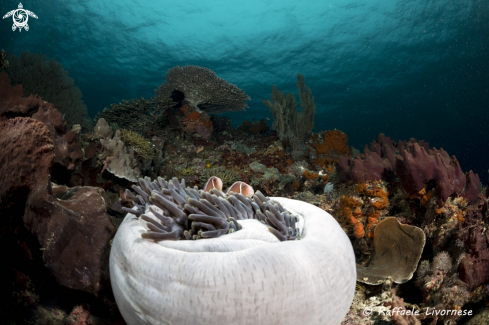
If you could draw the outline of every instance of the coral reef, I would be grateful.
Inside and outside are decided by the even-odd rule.
[[[209,113],[220,113],[232,111],[241,111],[248,107],[247,102],[251,98],[236,86],[218,77],[212,70],[202,67],[189,65],[189,66],[171,68],[166,75],[166,82],[158,87],[155,92],[156,96],[159,100],[166,100],[176,96],[176,92],[181,93],[186,101],[194,107]]]
[[[463,173],[455,157],[451,157],[442,149],[431,149],[426,142],[413,140],[395,142],[381,134],[378,140],[365,147],[363,154],[357,154],[354,160],[348,155],[342,156],[337,167],[338,183],[332,196],[333,204],[320,198],[320,206],[329,211],[333,211],[344,230],[351,234],[352,242],[356,253],[358,281],[367,283],[370,290],[377,281],[389,281],[389,275],[396,283],[396,272],[403,272],[403,263],[393,261],[399,259],[405,262],[411,259],[403,286],[396,285],[395,290],[402,295],[412,295],[404,291],[406,285],[412,287],[413,282],[421,290],[422,299],[419,306],[411,305],[417,313],[415,318],[393,312],[406,310],[400,298],[382,298],[381,305],[391,311],[389,318],[399,324],[419,323],[431,319],[433,324],[440,320],[447,324],[453,324],[463,317],[471,316],[474,312],[466,307],[482,300],[489,295],[489,263],[487,229],[484,225],[489,221],[487,198],[483,196],[478,176],[471,172]],[[413,227],[420,236],[405,236],[407,231],[386,231],[384,249],[377,249],[377,240],[382,240],[382,224],[389,221],[401,227]],[[344,322],[357,319],[359,323],[366,323],[379,317],[375,315],[367,320],[356,318],[355,310],[364,303],[359,301]],[[376,277],[375,266],[387,272],[381,278]],[[414,274],[415,280],[408,280]],[[417,265],[421,256],[422,261]]]
[[[19,58],[11,53],[7,53],[9,65],[5,69],[13,86],[22,85],[23,89],[23,93],[25,97],[36,94],[54,105],[62,115],[67,122],[70,129],[73,124],[79,124],[90,129],[92,128],[92,123],[88,115],[86,106],[82,100],[82,95],[78,87],[74,86],[74,80],[68,76],[68,72],[63,67],[60,63],[53,59],[47,61],[45,55],[41,54],[33,54],[29,52],[23,52]]]
[[[290,93],[286,94],[278,90],[274,85],[272,88],[271,100],[261,100],[270,110],[274,116],[273,127],[281,141],[287,141],[292,137],[296,138],[300,141],[304,140],[307,134],[312,131],[314,124],[314,118],[315,110],[314,97],[311,98],[311,89],[305,86],[305,78],[300,72],[297,76],[298,80],[297,85],[299,89],[299,93],[301,112],[297,111],[297,103],[294,95]]]
[[[140,322],[133,306],[152,307],[146,294],[151,292],[188,307],[191,301],[179,302],[189,296],[216,300],[220,311],[225,303],[189,278],[195,274],[214,283],[218,291],[231,293],[233,306],[254,306],[252,322],[263,323],[260,312],[265,304],[270,306],[303,287],[303,266],[307,265],[311,286],[292,304],[323,305],[313,312],[326,318],[324,299],[332,299],[351,287],[332,290],[325,284],[344,279],[323,272],[337,272],[332,265],[324,263],[347,247],[353,247],[359,285],[343,324],[416,324],[465,322],[472,311],[482,307],[489,294],[489,205],[478,176],[471,171],[464,174],[455,158],[423,141],[394,141],[382,134],[361,152],[348,146],[348,135],[336,129],[308,135],[307,126],[313,123],[313,108],[309,106],[309,120],[300,136],[291,132],[284,141],[277,130],[269,130],[265,120],[245,122],[234,130],[229,119],[208,114],[194,99],[196,86],[192,84],[186,94],[176,88],[166,98],[140,99],[122,102],[104,110],[93,131],[76,124],[70,129],[54,106],[34,95],[24,98],[21,86],[11,87],[7,76],[0,73],[0,140],[4,153],[0,158],[0,241],[16,264],[9,264],[13,277],[22,279],[25,273],[34,278],[31,284],[6,277],[4,283],[11,283],[16,305],[29,311],[29,319],[39,322],[97,323],[89,296],[108,307],[112,325],[117,312],[108,282],[108,256],[114,231],[118,228],[112,249],[117,262],[114,291],[121,309],[132,324]],[[46,286],[79,291],[84,295],[63,306],[59,303],[45,304],[47,293],[41,290],[47,278],[60,283]],[[184,308],[175,313],[158,308],[158,320],[151,319],[150,323],[185,320],[202,323],[198,300],[192,299],[193,308]],[[170,290],[146,290],[137,298],[127,290],[127,278],[141,284],[149,279],[170,285]],[[222,287],[222,273],[216,273],[216,266],[227,263],[224,255],[233,256],[231,264],[242,261]],[[308,232],[318,234],[317,245],[304,252],[295,244],[308,240]],[[251,318],[232,316],[225,310],[217,315],[229,323],[247,323]],[[219,260],[183,260],[180,253],[215,258],[211,251],[220,251]],[[251,284],[262,278],[277,283],[267,291]],[[301,284],[290,287],[280,277],[292,279],[292,274],[302,274]],[[274,269],[255,260],[265,250],[278,245],[263,256],[273,263]],[[257,288],[257,305],[241,294]],[[300,91],[313,106],[310,91],[304,86]],[[160,269],[142,270],[140,266],[155,262]],[[156,258],[156,251],[175,253],[168,258]],[[191,290],[185,293],[172,289],[184,283]],[[243,108],[247,101],[237,95],[235,104]],[[306,314],[300,321],[312,317],[310,323],[325,323]],[[295,100],[293,95],[282,94],[284,102]],[[343,243],[331,252],[328,247],[336,247],[335,236]],[[317,228],[308,226],[308,220],[318,220]],[[353,265],[345,271],[355,280]],[[282,323],[297,323],[296,319],[285,317]],[[117,236],[129,236],[133,246]],[[370,307],[374,314],[367,316],[361,313]],[[298,224],[287,212],[299,217]],[[219,99],[214,109],[222,109]],[[326,230],[322,222],[331,222]],[[293,262],[285,257],[296,256]]]

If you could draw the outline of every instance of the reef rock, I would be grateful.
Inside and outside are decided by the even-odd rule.
[[[25,228],[37,237],[43,253],[43,262],[59,283],[69,288],[82,290],[96,295],[108,281],[108,259],[110,246],[109,241],[114,232],[114,228],[109,217],[105,211],[106,202],[103,189],[88,187],[67,188],[50,183],[50,174],[55,158],[55,151],[49,130],[43,123],[30,118],[18,117],[0,123],[0,146],[3,150],[0,159],[0,218],[4,221],[22,216]],[[39,249],[37,246],[29,249]]]

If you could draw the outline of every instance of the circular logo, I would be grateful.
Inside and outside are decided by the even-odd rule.
[[[28,16],[25,10],[22,9],[18,9],[13,16],[14,23],[18,26],[16,27],[23,27],[27,24],[28,18]]]
[[[364,316],[370,316],[372,313],[372,309],[371,307],[367,307],[362,311],[364,312],[362,312]]]

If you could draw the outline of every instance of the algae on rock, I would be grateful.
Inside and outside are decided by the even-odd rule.
[[[125,144],[133,149],[135,153],[145,160],[152,160],[154,157],[154,151],[151,143],[139,134],[130,130],[121,129],[122,136],[122,140]]]

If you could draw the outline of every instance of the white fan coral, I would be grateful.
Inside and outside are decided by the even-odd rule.
[[[354,294],[356,279],[355,259],[350,241],[333,217],[321,209],[304,202],[282,198],[270,198],[299,218],[298,227],[302,229],[300,240],[281,241],[269,230],[268,226],[256,219],[238,220],[243,229],[219,237],[196,240],[158,241],[148,240],[140,236],[148,231],[145,220],[132,214],[127,215],[114,238],[110,258],[110,269],[112,285],[117,304],[126,322],[131,325],[186,324],[340,324],[349,309]],[[157,219],[148,207],[144,215]]]

